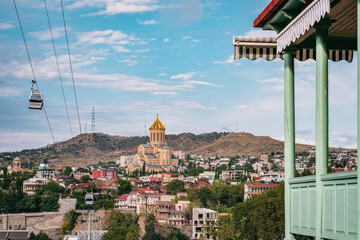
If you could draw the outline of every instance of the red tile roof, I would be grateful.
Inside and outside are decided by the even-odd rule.
[[[116,198],[114,199],[116,200],[123,200],[128,199],[126,198],[130,195],[128,194],[124,194]]]
[[[163,177],[150,177],[150,182],[162,182],[163,181]]]
[[[265,186],[270,187],[276,187],[280,184],[265,183],[246,183],[247,186],[252,187],[265,187],[263,186],[267,187]]]

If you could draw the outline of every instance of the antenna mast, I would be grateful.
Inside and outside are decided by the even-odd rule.
[[[95,133],[95,108],[93,105],[92,110],[92,117],[91,132],[94,133]]]

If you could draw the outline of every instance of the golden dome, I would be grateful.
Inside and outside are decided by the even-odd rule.
[[[150,127],[149,130],[163,130],[167,129],[165,127],[158,118],[157,116],[157,118],[154,122]]]

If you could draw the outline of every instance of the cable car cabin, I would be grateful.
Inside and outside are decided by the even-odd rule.
[[[36,91],[37,90],[33,90],[30,95],[29,100],[29,109],[35,109],[42,110],[43,104],[43,100],[42,95],[41,93]]]
[[[89,194],[88,193],[85,197],[85,203],[88,205],[92,205],[94,201],[93,195]]]

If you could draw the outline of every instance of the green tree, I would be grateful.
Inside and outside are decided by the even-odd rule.
[[[173,180],[168,183],[167,184],[165,188],[166,189],[166,193],[172,195],[176,195],[178,192],[182,192],[186,191],[185,188],[185,183],[183,181],[176,179],[174,180]]]
[[[145,230],[145,234],[142,239],[143,240],[161,240],[163,239],[161,235],[157,233],[156,234],[155,227],[156,222],[155,220],[155,216],[152,214],[150,214],[146,222]]]
[[[61,172],[61,174],[66,176],[70,176],[70,175],[72,172],[72,168],[68,166],[64,167],[66,168]]]
[[[190,238],[189,238],[178,229],[172,229],[170,233],[164,238],[167,240],[190,240]]]
[[[124,180],[119,178],[118,180],[117,178],[118,188],[118,195],[126,194],[131,192],[132,190],[132,186],[130,181]]]
[[[77,214],[75,210],[71,210],[65,214],[64,217],[64,222],[61,227],[62,229],[62,234],[66,234],[70,232],[74,229],[77,219]]]
[[[118,211],[113,211],[110,216],[110,225],[108,229],[108,232],[103,235],[102,240],[125,240],[129,239],[134,240],[138,240],[139,236],[138,231],[139,233],[138,217],[136,216],[131,215],[130,213],[126,214],[126,215]]]
[[[267,191],[261,194],[253,196],[245,202],[237,204],[231,211],[236,232],[241,232],[241,239],[255,240],[260,239],[284,239],[284,223],[285,219],[284,217],[285,213],[284,208],[284,185],[283,183],[275,189]]]
[[[52,240],[48,235],[41,231],[39,232],[41,233],[35,234],[32,232],[30,234],[30,240]]]
[[[83,175],[85,176],[81,176],[80,181],[83,183],[88,183],[90,179],[90,176],[88,175]]]

